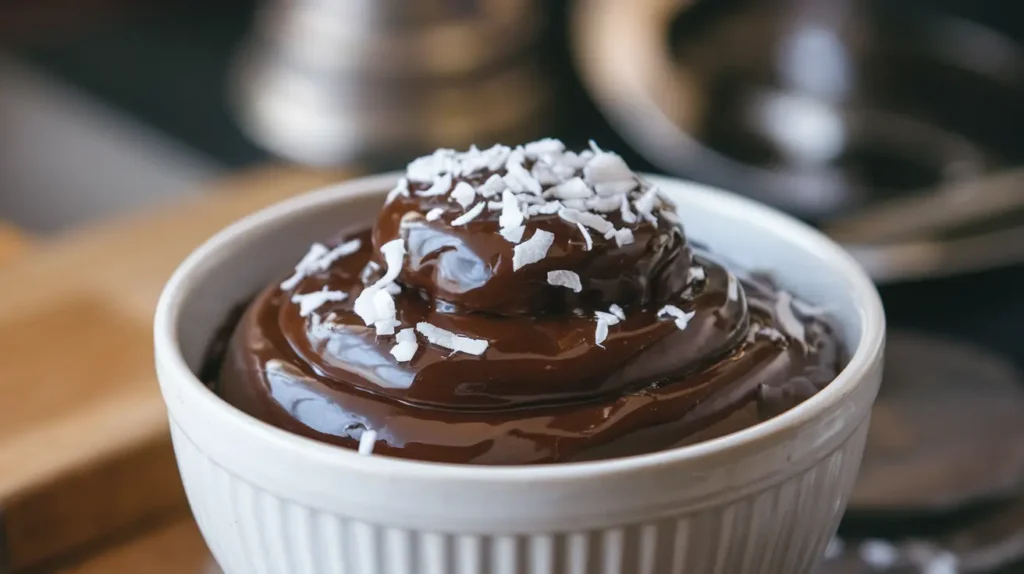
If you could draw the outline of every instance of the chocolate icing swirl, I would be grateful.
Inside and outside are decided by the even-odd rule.
[[[833,379],[841,365],[841,348],[825,323],[807,313],[763,277],[740,277],[689,245],[670,204],[612,154],[598,150],[572,155],[550,139],[515,150],[502,148],[458,154],[444,150],[410,165],[408,181],[399,182],[372,228],[340,235],[317,253],[339,250],[280,285],[269,286],[250,303],[234,330],[214,384],[224,399],[254,416],[291,431],[352,448],[370,442],[374,453],[425,460],[488,464],[516,464],[567,461],[648,452],[722,434],[781,412],[813,394]],[[476,354],[430,342],[424,325],[468,338],[487,348]],[[536,261],[517,265],[516,251],[542,232],[551,233],[550,244]],[[405,361],[396,346],[402,330],[415,328],[415,352]],[[579,280],[579,290],[548,280],[553,271],[572,271]],[[388,246],[402,245],[401,259],[387,260]],[[502,235],[522,223],[522,237]]]

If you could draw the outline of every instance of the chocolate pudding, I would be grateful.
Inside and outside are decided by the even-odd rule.
[[[777,287],[769,277],[727,267],[710,252],[689,242],[670,202],[614,154],[597,148],[572,153],[556,140],[543,140],[520,147],[440,151],[412,162],[369,228],[345,231],[310,249],[292,271],[254,297],[211,351],[207,382],[229,403],[260,420],[295,433],[362,452],[428,461],[504,465],[580,461],[645,453],[713,438],[757,423],[791,408],[830,383],[844,364],[842,345],[816,311]]]

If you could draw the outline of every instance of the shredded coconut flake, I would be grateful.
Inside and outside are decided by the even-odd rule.
[[[620,306],[616,304],[612,304],[609,308],[609,313],[615,316],[620,320],[625,320],[625,315],[623,310]]]
[[[593,192],[581,178],[574,177],[548,190],[545,194],[560,199],[587,199],[593,197]]]
[[[598,319],[596,324],[595,333],[595,344],[599,346],[603,347],[602,343],[606,340],[609,332],[609,326],[607,322],[599,318]]]
[[[536,229],[531,238],[515,246],[513,254],[513,271],[516,271],[524,266],[534,263],[543,259],[546,255],[554,240],[554,234],[541,229]]]
[[[339,291],[328,291],[325,286],[322,291],[316,291],[304,294],[296,294],[292,296],[291,301],[300,306],[299,315],[302,317],[306,317],[328,302],[335,302],[344,301],[348,297],[347,293]]]
[[[282,290],[290,290],[297,286],[304,278],[327,269],[338,259],[355,253],[361,248],[361,242],[358,238],[343,243],[334,248],[330,249],[319,243],[314,243],[306,254],[295,267],[293,275],[279,285]]]
[[[372,455],[377,438],[377,432],[366,428],[361,435],[359,440],[358,453],[364,456]]]
[[[683,330],[687,327],[689,322],[694,316],[696,312],[686,312],[675,306],[671,305],[666,305],[658,311],[658,317],[661,318],[668,316],[672,317],[678,329]]]
[[[424,197],[440,196],[448,193],[452,184],[452,177],[450,174],[447,174],[436,177],[433,181],[431,187],[423,191],[417,192],[417,195]]]
[[[595,337],[595,344],[602,346],[601,344],[606,340],[609,332],[609,327],[618,324],[620,321],[620,317],[616,314],[599,311],[595,311],[596,322]]]
[[[506,164],[506,174],[503,179],[507,186],[513,191],[518,193],[522,192],[526,192],[539,195],[542,191],[541,185],[523,166],[524,154],[521,149],[516,149],[510,154]]]
[[[425,337],[429,343],[457,352],[461,352],[478,356],[483,354],[489,346],[488,340],[474,339],[448,331],[426,322],[420,322],[416,324],[416,331]]]
[[[594,184],[595,191],[599,196],[606,197],[613,197],[630,192],[636,189],[639,185],[635,178],[622,181],[611,181],[598,183]]]
[[[522,225],[524,220],[524,216],[520,208],[518,200],[515,194],[509,190],[505,190],[502,194],[502,212],[499,218],[499,226],[504,229],[507,228],[514,228]]]
[[[576,224],[578,228],[583,236],[585,243],[585,250],[590,251],[593,246],[593,241],[591,236],[589,232],[586,228],[582,223],[577,222]]]
[[[392,348],[390,352],[397,362],[406,362],[411,361],[417,351],[419,346],[416,339],[415,330],[412,328],[406,328],[398,332],[395,336],[396,345]]]
[[[392,293],[390,287],[401,272],[402,265],[406,252],[405,246],[402,239],[395,239],[381,246],[380,252],[384,257],[387,269],[383,276],[373,285],[365,287],[353,303],[353,311],[363,320],[365,325],[372,325],[380,320],[393,319],[393,316],[379,316],[376,298],[379,292]]]
[[[396,185],[386,196],[385,205],[389,204],[400,195],[407,197],[409,196],[408,180],[405,178],[400,178]]]
[[[554,270],[547,273],[547,281],[549,285],[568,288],[577,293],[582,292],[582,286],[580,278],[578,274],[572,271],[564,270]]]
[[[461,205],[463,208],[467,208],[474,203],[476,195],[476,191],[473,186],[466,182],[459,182],[450,194],[451,198]]]
[[[552,200],[541,204],[536,204],[528,206],[527,210],[527,214],[531,216],[539,214],[544,214],[548,215],[556,213],[564,207],[562,203],[556,200]]]
[[[651,187],[638,199],[633,203],[636,210],[642,217],[653,225],[657,225],[657,221],[653,214],[654,203],[657,198],[657,187]]]
[[[504,238],[511,243],[517,244],[522,241],[522,238],[525,231],[525,226],[520,225],[520,226],[512,228],[504,228],[499,231],[503,238]]]
[[[559,175],[555,173],[551,166],[545,163],[539,161],[532,166],[530,173],[542,186],[547,185],[553,185],[561,183],[562,179]]]
[[[489,198],[499,194],[507,188],[501,176],[493,173],[476,191],[485,198]]]
[[[438,220],[445,211],[445,209],[440,207],[432,209],[426,213],[425,218],[428,221],[433,221]]]
[[[451,221],[451,226],[461,226],[470,222],[482,213],[487,204],[483,201],[479,202],[465,213]]]
[[[551,138],[547,138],[529,143],[524,146],[524,153],[527,158],[535,159],[557,155],[562,153],[565,149],[564,143],[557,139]]]
[[[587,209],[598,212],[605,213],[609,213],[614,212],[620,209],[621,199],[627,196],[624,194],[620,196],[604,197],[595,197],[587,200],[585,205]]]
[[[566,208],[559,211],[559,217],[565,221],[572,223],[580,223],[595,230],[602,234],[614,229],[613,225],[601,215],[589,212]]]
[[[632,211],[629,204],[629,200],[627,194],[622,194],[620,201],[620,216],[623,221],[628,224],[636,223],[637,219],[636,215]]]
[[[635,181],[635,175],[625,162],[619,155],[610,152],[596,151],[594,155],[583,168],[584,179],[590,184],[595,186],[599,184],[619,183],[624,185],[623,182]]]
[[[634,237],[632,231],[628,228],[622,228],[614,231],[614,236],[617,246],[622,247],[622,246],[632,244],[634,241]]]
[[[706,273],[704,268],[698,265],[694,265],[689,268],[688,273],[688,283],[695,282],[703,282],[706,278]]]

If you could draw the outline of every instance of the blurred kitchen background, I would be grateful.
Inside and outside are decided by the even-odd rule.
[[[862,477],[831,559],[820,574],[867,572],[1024,572],[1024,212],[1024,3],[1009,0],[469,0],[0,0],[0,226],[32,243],[50,244],[116,217],[163,209],[199,195],[212,182],[273,163],[362,173],[393,169],[432,149],[554,136],[580,147],[592,138],[642,169],[678,175],[750,195],[819,225],[849,247],[878,281],[892,325],[889,364]],[[105,552],[127,538],[124,533],[95,544]],[[84,541],[74,548],[80,557],[98,551]]]

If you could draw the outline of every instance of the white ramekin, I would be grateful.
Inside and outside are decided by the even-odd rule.
[[[296,262],[312,243],[341,229],[368,225],[396,176],[391,174],[347,182],[282,202],[230,226],[197,249],[172,276],[160,300],[155,319],[156,362],[180,470],[192,509],[213,554],[228,574],[679,574],[800,574],[810,571],[836,528],[858,470],[873,402],[880,382],[885,316],[875,288],[853,259],[823,235],[785,215],[732,194],[673,179],[652,177],[677,204],[688,235],[744,268],[772,270],[784,286],[809,302],[828,310],[853,354],[849,364],[828,387],[801,405],[769,421],[731,435],[684,448],[599,462],[515,467],[493,467],[420,463],[378,456],[365,456],[278,430],[227,405],[200,383],[194,373],[214,332],[230,310]]]

